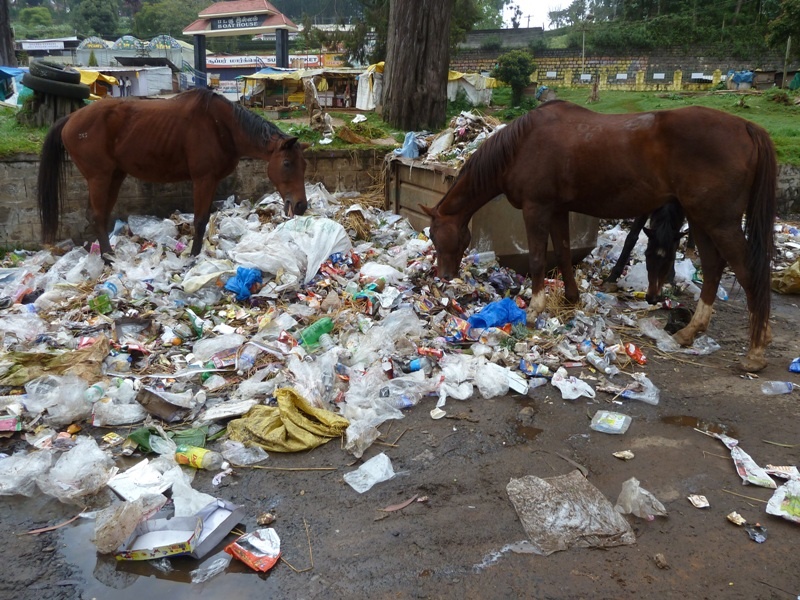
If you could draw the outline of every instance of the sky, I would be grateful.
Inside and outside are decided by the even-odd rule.
[[[513,0],[512,4],[517,4],[522,11],[520,27],[534,27],[538,26],[547,29],[551,28],[547,16],[548,12],[555,10],[560,10],[569,5],[569,0]],[[505,25],[510,27],[511,20],[510,16],[512,12],[507,6],[504,11],[504,21]]]

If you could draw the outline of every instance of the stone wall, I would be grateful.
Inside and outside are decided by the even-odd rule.
[[[0,248],[34,248],[40,245],[41,233],[36,196],[38,169],[38,155],[20,155],[0,160]],[[374,186],[381,173],[385,152],[377,150],[355,151],[342,151],[309,152],[306,181],[310,183],[321,182],[330,191],[366,191]],[[131,214],[148,214],[166,217],[176,210],[189,213],[193,212],[192,189],[190,182],[175,184],[151,184],[129,177],[123,185],[111,219],[124,218]],[[67,168],[67,185],[59,239],[71,238],[78,243],[95,238],[89,213],[86,181],[74,167]],[[224,199],[234,194],[238,198],[256,200],[265,194],[273,192],[274,188],[266,177],[265,165],[262,161],[242,159],[233,174],[221,182],[214,199]]]

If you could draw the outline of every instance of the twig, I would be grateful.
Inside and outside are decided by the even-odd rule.
[[[373,442],[374,444],[389,447],[393,447],[391,448],[398,447],[394,444],[385,442],[382,442],[378,440],[377,440]]]
[[[296,573],[301,573],[313,570],[314,566],[312,548],[310,540],[310,535],[307,523],[304,517],[303,519],[304,525],[306,530],[308,545],[310,561],[310,566],[304,569],[298,569],[293,566],[287,560],[281,556],[281,560],[286,564]]]
[[[26,535],[36,535],[58,529],[71,523],[78,519],[86,509],[85,507],[81,511],[81,512],[66,521],[63,522],[56,525],[28,531],[22,534],[18,534],[19,536]]]
[[[399,441],[402,436],[408,431],[408,428],[405,428],[398,437],[394,440],[393,445],[396,445]]]
[[[786,448],[793,448],[800,447],[800,444],[792,444],[794,445],[780,443],[767,440],[762,440],[762,442],[773,445]]]
[[[738,493],[723,489],[721,489],[721,491],[729,494],[750,500],[763,503],[765,504],[769,501],[759,499],[744,495]]]
[[[720,455],[705,451],[702,451],[704,458],[707,454],[708,455],[720,458],[727,460],[730,460],[731,457],[729,456]]]
[[[756,579],[755,581],[762,584],[779,591],[783,592],[792,597],[797,597],[797,594],[788,591],[778,587],[774,585],[761,580]]]
[[[280,471],[333,471],[337,470],[337,467],[305,467],[291,468],[273,467],[254,465],[246,465],[248,466],[241,467],[237,466],[237,468],[247,468],[267,470]]]

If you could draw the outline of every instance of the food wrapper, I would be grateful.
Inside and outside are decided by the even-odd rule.
[[[449,342],[462,342],[470,339],[469,334],[471,327],[467,321],[451,315],[445,323],[445,339]]]
[[[256,571],[265,572],[271,569],[276,563],[280,557],[280,539],[276,531],[272,528],[263,528],[243,535],[225,548],[225,552],[240,560]]]

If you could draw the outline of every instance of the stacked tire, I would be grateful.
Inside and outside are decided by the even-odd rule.
[[[56,96],[80,100],[87,99],[90,94],[90,87],[80,83],[80,75],[79,71],[63,65],[46,61],[38,60],[32,62],[30,66],[30,72],[25,74],[22,79],[22,84],[35,91]]]

